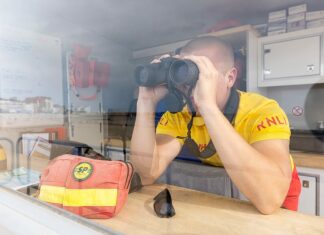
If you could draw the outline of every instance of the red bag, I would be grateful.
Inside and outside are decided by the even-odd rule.
[[[96,160],[78,156],[70,155],[63,155],[52,160],[47,168],[43,171],[40,182],[40,192],[38,198],[41,200],[52,204],[84,217],[89,218],[100,218],[105,219],[110,218],[119,213],[127,200],[130,183],[133,175],[133,166],[129,163],[118,161],[114,161]]]

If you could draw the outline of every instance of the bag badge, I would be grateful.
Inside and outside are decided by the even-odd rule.
[[[74,167],[73,174],[73,178],[78,181],[83,181],[89,178],[91,175],[93,171],[93,165],[87,162],[80,162],[79,164]]]

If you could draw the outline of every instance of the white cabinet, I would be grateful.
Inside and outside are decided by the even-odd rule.
[[[304,38],[265,44],[263,45],[264,67],[264,79],[274,79],[294,77],[316,75],[320,75],[320,46],[321,36],[317,35],[317,36],[306,37]]]
[[[314,215],[318,215],[324,217],[324,169],[319,169],[303,167],[296,167],[301,181],[302,189],[299,201],[299,207],[298,211],[304,213]]]
[[[320,176],[311,174],[303,173],[299,173],[301,184],[302,189],[301,192],[298,211],[304,213],[312,215],[319,215],[319,177]]]
[[[103,130],[103,117],[101,114],[95,115],[91,115],[80,114],[76,115],[70,115],[69,126],[69,132],[70,140],[79,142],[84,143],[94,148],[94,150],[102,154],[104,153],[103,144],[104,139]]]
[[[259,73],[258,86],[262,87],[287,85],[310,84],[321,82],[324,82],[323,75],[323,42],[324,28],[319,28],[315,29],[310,29],[284,34],[260,38],[258,44],[258,69]]]

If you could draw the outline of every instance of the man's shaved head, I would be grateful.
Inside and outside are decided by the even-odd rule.
[[[194,54],[204,56],[206,56],[212,61],[216,68],[220,69],[223,73],[230,69],[234,66],[234,55],[232,47],[230,44],[216,37],[212,36],[203,36],[192,40],[185,45],[185,46],[181,48],[181,54]]]

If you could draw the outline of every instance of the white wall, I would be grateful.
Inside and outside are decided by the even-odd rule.
[[[287,114],[290,122],[291,127],[297,129],[316,129],[316,122],[324,119],[324,110],[323,106],[324,94],[324,85],[303,85],[301,86],[292,86],[274,87],[268,88],[267,92],[267,96],[274,99],[278,101],[281,106]],[[303,107],[304,112],[301,116],[297,116],[293,114],[292,109],[297,106]]]

